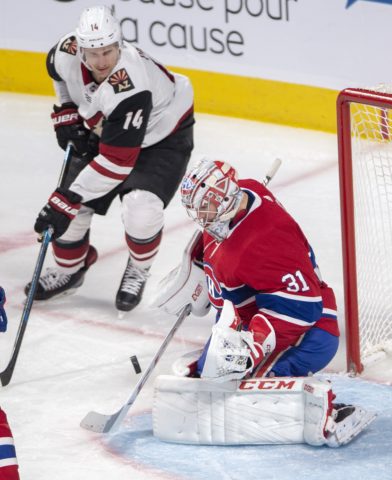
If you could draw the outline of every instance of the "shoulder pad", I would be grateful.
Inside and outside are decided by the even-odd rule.
[[[57,43],[49,52],[46,59],[46,65],[47,71],[49,75],[53,80],[58,81],[62,81],[62,79],[58,73],[57,72],[55,66],[55,55],[57,47]]]

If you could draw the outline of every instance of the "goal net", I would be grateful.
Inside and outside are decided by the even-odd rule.
[[[392,352],[392,112],[392,87],[380,86],[373,89],[345,89],[339,95],[337,104],[340,186],[342,229],[344,287],[346,330],[347,366],[349,371],[361,372],[366,364],[378,357]]]

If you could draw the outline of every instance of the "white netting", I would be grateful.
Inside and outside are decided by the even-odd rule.
[[[380,350],[390,351],[392,346],[392,119],[392,114],[389,110],[367,105],[351,103],[352,148],[353,170],[355,233],[357,265],[358,298],[361,351],[361,358],[366,364],[366,357],[370,357]],[[383,85],[371,89],[383,93],[392,93],[392,86]]]

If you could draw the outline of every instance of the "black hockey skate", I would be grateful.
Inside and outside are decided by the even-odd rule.
[[[358,406],[342,404],[333,404],[332,416],[333,424],[328,428],[327,437],[326,437],[328,446],[333,447],[338,447],[347,444],[369,425],[376,417],[376,413],[369,412]]]
[[[91,265],[95,263],[98,257],[96,249],[90,245],[85,261],[85,265],[74,274],[67,274],[55,267],[48,267],[43,275],[39,278],[34,300],[47,300],[56,296],[72,294],[83,284],[85,274]],[[31,284],[31,282],[25,286],[25,294],[28,295]]]
[[[116,307],[119,311],[123,311],[127,312],[132,310],[140,303],[146,282],[149,275],[148,270],[141,269],[132,264],[130,257],[129,259],[116,296]]]
[[[333,406],[333,417],[336,423],[339,423],[345,419],[345,418],[354,413],[355,409],[355,406],[342,403],[334,403]]]

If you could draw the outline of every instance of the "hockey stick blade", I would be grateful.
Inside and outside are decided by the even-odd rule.
[[[138,396],[144,385],[147,381],[159,360],[165,351],[169,343],[184,320],[189,314],[191,311],[191,305],[186,305],[179,315],[175,323],[165,338],[162,344],[154,356],[150,364],[143,374],[140,378],[127,402],[116,412],[110,415],[101,414],[91,410],[82,420],[80,424],[81,427],[97,433],[109,433],[115,431],[119,426]]]
[[[80,425],[82,428],[98,433],[108,433],[113,425],[116,421],[121,412],[121,408],[119,411],[112,415],[107,415],[99,413],[94,411],[90,411],[81,422]]]

